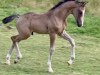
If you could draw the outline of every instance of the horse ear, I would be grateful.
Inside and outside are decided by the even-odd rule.
[[[89,2],[87,1],[85,1],[83,2],[82,2],[81,6],[85,7],[84,6]]]
[[[74,1],[77,3],[79,3],[79,1],[77,0]]]
[[[85,5],[89,2],[87,1],[85,1],[84,4]]]
[[[76,3],[81,6],[85,6],[88,2],[89,1],[79,0],[75,0]]]

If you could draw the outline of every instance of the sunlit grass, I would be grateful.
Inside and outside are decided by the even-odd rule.
[[[54,71],[54,73],[50,75],[100,75],[100,35],[100,18],[93,15],[90,15],[89,12],[86,16],[85,14],[85,20],[84,27],[79,28],[76,26],[74,18],[72,16],[68,18],[68,26],[66,30],[75,40],[76,44],[76,58],[74,63],[72,66],[68,66],[67,63],[70,53],[70,44],[61,38],[59,36],[56,41],[56,48],[55,52],[53,56],[52,64]],[[4,64],[6,55],[9,48],[10,48],[12,41],[11,43],[10,37],[13,35],[17,34],[15,27],[15,22],[13,22],[3,26],[0,26],[0,75],[49,75],[49,73],[47,71],[47,61],[49,49],[49,37],[50,36],[46,35],[35,34],[28,39],[24,41],[22,41],[19,45],[20,49],[22,53],[23,57],[18,64],[13,64],[16,54],[15,55],[16,51],[14,49],[14,51],[11,58],[11,65],[9,66]],[[52,6],[52,4],[48,7],[46,8],[44,7],[46,3],[44,3],[44,5],[39,4],[41,5],[30,4],[30,6],[27,5],[29,0],[23,0],[25,3],[20,2],[23,1],[21,0],[16,1],[12,0],[2,0],[0,6],[0,20],[1,20],[5,17],[15,13],[22,14],[27,12],[31,12],[42,13],[47,12]],[[10,25],[12,25],[14,28],[15,29],[9,30],[5,27]],[[47,6],[48,5],[51,3],[47,0],[38,0],[35,2],[39,1],[41,4],[41,1],[47,2]],[[56,4],[56,0],[54,0],[51,2]],[[34,5],[32,8],[30,7],[33,5]],[[32,2],[36,0],[32,0]],[[26,5],[24,4],[27,3]]]
[[[46,35],[35,34],[28,39],[24,41],[23,41],[19,44],[21,52],[22,52],[23,57],[18,64],[13,64],[13,62],[15,58],[15,49],[14,51],[11,58],[11,65],[9,66],[2,63],[5,62],[5,57],[7,52],[11,45],[11,43],[10,36],[13,35],[17,34],[16,30],[14,29],[6,32],[2,30],[1,31],[3,32],[0,32],[0,51],[0,62],[3,62],[1,63],[0,64],[0,74],[4,75],[8,74],[6,75],[48,75],[49,73],[47,71],[47,62],[49,47],[49,37],[50,36]],[[54,71],[54,73],[50,75],[53,75],[87,75],[99,75],[100,73],[100,67],[99,63],[100,59],[99,56],[100,58],[100,42],[99,38],[93,37],[82,35],[75,34],[71,34],[71,36],[75,39],[76,43],[76,58],[74,64],[72,66],[68,66],[67,63],[68,57],[69,59],[70,51],[70,44],[66,41],[59,37],[57,38],[56,43],[56,48],[55,52],[53,56],[52,64]]]

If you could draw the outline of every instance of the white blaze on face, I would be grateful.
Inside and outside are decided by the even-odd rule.
[[[75,8],[72,12],[72,13],[76,20],[78,27],[80,27],[84,25],[84,17],[85,11],[85,7],[79,7]]]
[[[85,10],[86,9],[82,10],[82,18],[81,16],[82,27],[84,24],[84,18]]]

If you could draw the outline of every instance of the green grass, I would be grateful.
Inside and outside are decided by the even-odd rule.
[[[15,27],[15,22],[12,22],[4,26],[0,27],[0,75],[100,75],[100,17],[94,16],[96,15],[91,15],[88,13],[86,13],[84,27],[79,28],[76,26],[74,18],[71,15],[68,19],[68,26],[66,30],[75,40],[76,44],[76,58],[74,63],[72,66],[68,66],[67,63],[70,53],[70,44],[61,38],[59,36],[56,41],[56,48],[55,52],[53,56],[52,64],[54,71],[54,73],[53,74],[49,74],[47,71],[47,61],[49,49],[49,36],[47,35],[42,35],[36,34],[32,36],[28,39],[24,41],[23,41],[19,44],[23,57],[18,64],[13,64],[16,54],[15,53],[15,49],[14,51],[11,58],[11,64],[10,66],[3,64],[5,61],[5,59],[7,52],[11,45],[11,42],[10,37],[13,35],[17,34],[16,28],[9,30],[5,27],[11,25],[14,27]],[[52,7],[52,4],[47,0],[42,0],[42,1],[46,1],[46,3],[41,3],[41,0],[37,0],[40,2],[40,5],[35,5],[34,4],[32,8],[30,2],[28,5],[28,1],[27,0],[23,0],[23,2],[21,2],[22,0],[12,2],[14,1],[12,0],[2,0],[0,4],[0,20],[1,20],[5,17],[14,13],[22,14],[24,13],[33,11],[37,13],[43,13],[45,12]],[[50,7],[44,8],[46,7],[45,4],[50,5]],[[57,1],[55,0],[51,3],[55,3]],[[24,4],[27,3],[26,5]],[[34,1],[32,0],[34,2],[35,0]],[[30,6],[29,5],[30,4]]]
[[[35,34],[28,39],[24,41],[23,41],[19,44],[21,52],[22,52],[23,57],[18,64],[13,64],[13,62],[15,58],[15,49],[14,51],[11,58],[11,65],[9,66],[2,63],[5,62],[5,57],[7,52],[11,45],[11,43],[10,36],[13,35],[17,34],[17,33],[15,29],[11,30],[7,30],[4,26],[3,31],[1,28],[0,37],[0,62],[3,62],[1,63],[0,64],[0,74],[3,75],[48,75],[50,74],[47,72],[47,62],[49,47],[49,36],[47,35],[43,35]],[[56,41],[56,48],[55,52],[53,56],[52,64],[54,71],[54,73],[50,75],[100,75],[100,56],[100,39],[95,37],[92,37],[83,35],[73,34],[69,34],[75,39],[76,43],[76,58],[74,64],[72,66],[68,66],[67,63],[68,57],[69,59],[70,51],[70,44],[61,38],[59,36]]]
[[[74,24],[77,22],[73,19],[75,18],[72,18],[72,16],[68,18],[68,29],[65,30],[69,30],[67,31],[74,34],[79,34],[83,35],[92,36],[99,38],[100,38],[100,26],[99,28],[100,22],[100,17],[94,16],[87,14],[85,16],[84,26],[80,28],[76,26],[78,25]]]

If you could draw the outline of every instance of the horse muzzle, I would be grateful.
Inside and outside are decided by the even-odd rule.
[[[83,22],[81,20],[77,20],[77,25],[78,27],[82,27],[83,26]]]

